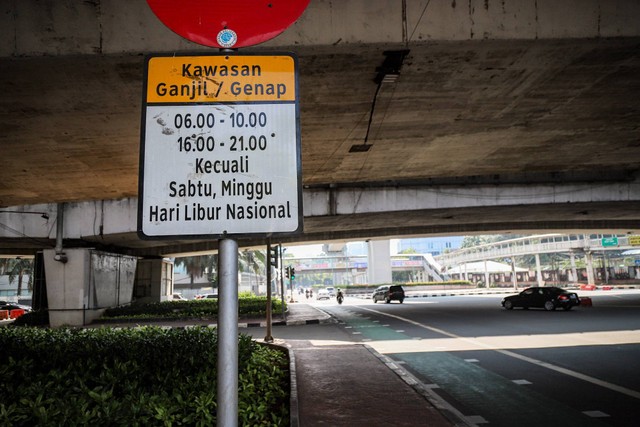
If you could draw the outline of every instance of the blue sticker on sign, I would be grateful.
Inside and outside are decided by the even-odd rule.
[[[234,46],[238,40],[237,35],[233,30],[228,29],[224,29],[218,33],[217,37],[217,41],[220,46],[227,48]]]

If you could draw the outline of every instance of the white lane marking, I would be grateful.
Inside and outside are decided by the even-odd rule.
[[[593,384],[640,400],[640,392],[583,374],[579,372],[564,368],[536,359],[518,354],[511,351],[496,348],[485,344],[475,339],[462,337],[435,327],[428,326],[412,320],[391,314],[382,312],[361,306],[361,309],[397,319],[427,330],[434,332],[459,340],[470,343],[482,348],[495,351],[504,355],[570,376]]]
[[[470,416],[466,416],[466,419],[474,424],[488,424],[488,421],[481,416],[479,415],[474,415]]]
[[[606,418],[611,416],[601,411],[596,410],[592,410],[590,411],[583,411],[584,414],[590,417],[595,418]]]
[[[464,361],[471,363],[479,363],[479,360],[477,359],[464,359]]]
[[[532,383],[524,379],[521,379],[517,380],[512,380],[513,383],[520,385],[528,385],[532,384]]]

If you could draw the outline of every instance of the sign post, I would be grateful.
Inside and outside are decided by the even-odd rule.
[[[218,350],[218,426],[235,427],[238,422],[237,265],[237,242],[228,236],[260,233],[269,238],[280,233],[297,233],[302,227],[301,159],[297,78],[297,58],[292,55],[241,55],[226,53],[199,56],[175,55],[146,58],[139,187],[138,234],[144,239],[201,238],[220,238],[220,308]],[[307,7],[309,0],[274,0],[261,4],[251,0],[194,0],[186,3],[182,0],[147,0],[151,9],[165,25],[181,36],[202,45],[227,49],[255,45],[276,37],[297,19]]]
[[[218,409],[217,426],[236,427],[238,416],[238,341],[237,243],[233,237],[262,235],[269,239],[276,235],[298,233],[302,228],[301,152],[297,79],[297,59],[293,54],[241,55],[233,51],[205,55],[163,55],[147,57],[145,65],[139,188],[138,233],[142,239],[219,239],[219,277],[220,313],[218,325]]]

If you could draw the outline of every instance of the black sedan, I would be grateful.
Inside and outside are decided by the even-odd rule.
[[[522,307],[523,309],[534,308],[543,308],[548,311],[553,310],[559,307],[569,311],[571,308],[580,304],[580,300],[577,294],[557,287],[531,287],[524,290],[519,294],[506,297],[502,300],[502,306],[509,311],[515,307]]]

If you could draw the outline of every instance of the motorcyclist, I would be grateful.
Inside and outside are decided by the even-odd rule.
[[[341,290],[339,288],[337,289],[336,298],[339,304],[341,304],[344,298],[344,296]]]

